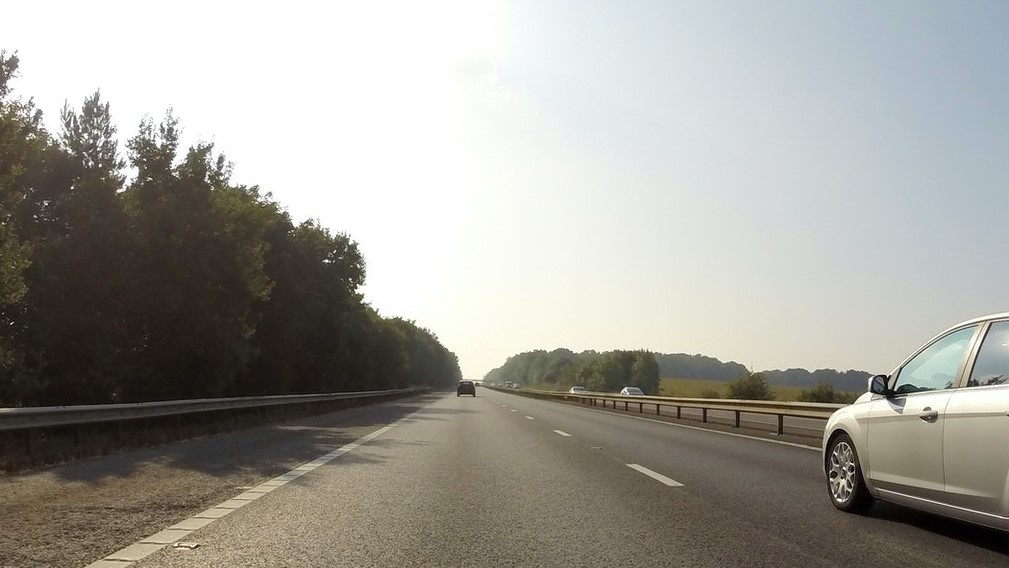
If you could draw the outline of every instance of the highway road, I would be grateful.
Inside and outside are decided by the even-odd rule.
[[[473,566],[846,566],[1007,566],[1009,541],[1003,534],[879,503],[865,517],[838,513],[827,501],[817,449],[658,422],[640,417],[530,399],[480,388],[476,398],[440,394],[340,412],[301,422],[173,445],[160,459],[150,450],[0,480],[0,490],[26,504],[25,488],[33,487],[38,499],[58,500],[62,490],[84,502],[98,492],[111,501],[129,489],[140,502],[151,484],[173,487],[161,500],[178,493],[188,505],[148,521],[134,515],[136,508],[109,503],[109,519],[92,518],[89,529],[98,534],[125,516],[137,530],[118,529],[114,540],[91,536],[87,558],[72,555],[81,537],[72,529],[59,529],[65,551],[60,564],[127,567],[294,566],[298,567]],[[40,536],[0,537],[0,566],[45,565],[44,552],[5,555],[3,548]],[[23,526],[18,510],[0,504],[4,529]],[[157,544],[175,540],[186,547]]]

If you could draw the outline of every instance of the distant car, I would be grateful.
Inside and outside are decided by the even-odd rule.
[[[620,395],[627,396],[644,396],[644,394],[640,388],[631,386],[624,387],[620,392]]]
[[[515,389],[519,389],[521,388],[521,384],[517,382],[516,381],[513,385],[514,390]]]
[[[463,394],[468,394],[475,397],[476,395],[476,389],[475,385],[473,381],[464,380],[460,381],[457,387],[457,397]]]
[[[862,512],[879,499],[1009,532],[1009,446],[1005,438],[1009,409],[1009,312],[961,322],[932,338],[889,374],[870,377],[867,392],[850,405],[837,410],[827,422],[824,435],[822,461],[829,497],[834,506],[845,511]]]
[[[586,388],[582,386],[577,386],[577,385],[571,387],[568,392],[571,394],[584,394],[588,392]]]
[[[504,385],[504,388],[509,389],[514,387],[513,382],[509,381],[506,381]]]

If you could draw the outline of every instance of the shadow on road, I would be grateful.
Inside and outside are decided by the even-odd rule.
[[[887,522],[903,524],[934,533],[938,537],[946,537],[1002,554],[1009,555],[1009,541],[1006,537],[1006,533],[959,521],[922,512],[890,503],[877,501],[865,516]]]
[[[413,413],[426,404],[442,397],[437,394],[419,396],[378,405],[344,410],[236,431],[84,460],[51,468],[46,472],[64,481],[100,485],[111,479],[130,477],[145,469],[159,467],[190,471],[211,476],[239,476],[251,478],[272,477],[353,441],[367,433],[364,429],[383,426]],[[432,412],[427,410],[413,419],[440,420],[435,414],[455,414],[445,409]],[[40,473],[29,472],[6,477],[10,481]]]

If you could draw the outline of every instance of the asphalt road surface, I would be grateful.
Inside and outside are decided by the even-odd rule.
[[[330,415],[284,442],[299,448],[298,457],[245,485],[208,493],[201,507],[144,529],[144,536],[121,538],[114,548],[87,560],[96,566],[173,567],[247,566],[346,567],[669,566],[886,566],[1006,566],[1009,560],[1007,535],[879,503],[864,517],[837,512],[828,501],[816,449],[657,422],[647,419],[479,389],[477,398],[440,395]],[[139,492],[148,473],[138,467],[115,480],[133,479]],[[215,482],[221,475],[192,476],[187,485]],[[254,432],[202,442],[208,444],[260,435]],[[265,445],[240,446],[251,456]],[[241,460],[238,456],[210,456],[207,460]],[[206,472],[193,459],[188,471]],[[188,443],[172,449],[185,455]],[[90,488],[77,488],[82,499]],[[296,435],[313,437],[311,445]]]

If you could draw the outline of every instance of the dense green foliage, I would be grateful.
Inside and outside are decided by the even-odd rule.
[[[768,386],[811,387],[803,400],[819,400],[829,396],[831,402],[847,403],[854,399],[853,393],[864,392],[868,373],[851,370],[842,373],[827,368],[812,372],[802,369],[775,370],[752,373],[739,363],[733,362],[724,363],[714,358],[701,355],[671,354],[656,354],[645,351],[617,351],[601,354],[594,351],[575,353],[566,349],[557,349],[549,352],[541,350],[523,353],[510,357],[502,367],[495,369],[486,375],[485,381],[502,384],[509,381],[550,390],[565,390],[576,383],[600,392],[615,391],[630,385],[640,386],[646,393],[658,394],[660,377],[714,381],[716,385],[722,381],[730,381],[724,394],[715,386],[704,391],[703,398],[739,398],[772,400],[774,396]],[[649,363],[645,354],[652,357],[653,361]]]
[[[169,113],[159,124],[147,119],[126,143],[127,157],[121,157],[109,107],[96,92],[78,109],[64,107],[59,135],[45,132],[38,109],[13,95],[9,85],[17,70],[17,57],[0,52],[0,406],[94,403],[263,394],[379,389],[413,385],[448,385],[461,378],[457,358],[430,332],[407,320],[381,318],[357,292],[365,277],[365,263],[356,244],[346,234],[332,233],[312,220],[298,224],[267,194],[231,181],[230,164],[207,143],[181,150],[177,120]]]
[[[732,361],[724,363],[718,359],[702,355],[672,354],[656,354],[661,376],[668,377],[732,381],[747,374],[749,370],[742,364]],[[860,392],[865,391],[868,377],[872,374],[862,371],[850,370],[841,372],[831,369],[819,369],[811,372],[800,368],[792,368],[784,370],[767,370],[761,371],[764,381],[772,385],[808,387],[823,383],[830,384],[838,390]]]
[[[484,377],[484,381],[492,383],[518,382],[526,385],[554,390],[565,390],[576,384],[596,392],[610,392],[617,391],[626,386],[637,386],[647,394],[657,394],[659,385],[659,368],[654,354],[647,351],[615,351],[600,353],[589,351],[577,354],[565,349],[559,349],[551,352],[537,351],[524,353],[510,357],[502,367],[493,370]]]
[[[772,400],[775,398],[766,382],[765,382],[761,373],[752,373],[748,372],[733,382],[728,384],[726,388],[726,398],[744,400]]]
[[[660,354],[656,355],[662,377],[671,377],[697,379],[720,380],[726,381],[734,380],[747,372],[747,368],[743,365],[736,362],[723,362],[718,359],[698,354],[692,355],[678,353],[676,354]]]
[[[798,401],[809,402],[835,403],[850,404],[857,398],[858,394],[853,392],[842,392],[836,391],[831,383],[821,383],[810,389],[802,390],[798,396]]]

